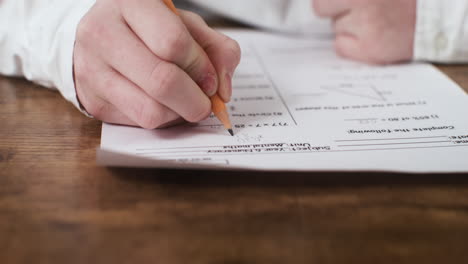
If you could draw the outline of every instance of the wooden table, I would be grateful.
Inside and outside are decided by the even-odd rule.
[[[468,177],[461,175],[411,175],[352,173],[250,173],[162,170],[116,169],[95,166],[95,150],[99,146],[101,123],[83,116],[56,92],[32,84],[24,80],[0,77],[0,263],[210,263],[240,264],[245,263],[427,263],[468,263]],[[468,66],[446,66],[440,68],[468,90]]]

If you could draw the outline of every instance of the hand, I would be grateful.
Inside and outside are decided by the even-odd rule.
[[[413,47],[416,19],[416,0],[313,0],[314,9],[317,14],[322,17],[330,17],[333,21],[333,25],[336,36],[335,44],[335,48],[338,54],[345,57],[370,63],[381,64],[386,64],[411,60],[413,56]]]
[[[209,97],[218,93],[225,102],[230,100],[232,90],[231,77],[240,60],[240,49],[235,41],[209,28],[199,16],[188,12],[181,12],[181,18],[170,11],[161,0],[143,0],[135,1],[113,0],[98,0],[81,21],[77,30],[74,54],[74,75],[78,99],[87,112],[104,122],[137,126],[149,129],[160,127],[182,118],[190,122],[197,122],[207,117],[212,112]]]

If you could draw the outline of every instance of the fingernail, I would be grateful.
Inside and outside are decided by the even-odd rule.
[[[203,77],[199,83],[200,86],[203,90],[207,96],[212,96],[216,93],[218,84],[217,85],[217,80],[216,75],[210,74],[208,74]]]

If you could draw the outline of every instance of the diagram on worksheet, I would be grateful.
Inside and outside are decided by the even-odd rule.
[[[333,96],[338,94],[341,95],[368,99],[380,102],[385,102],[387,100],[383,93],[377,90],[376,85],[368,84],[362,84],[344,83],[335,85],[323,86],[320,88],[329,92],[327,95],[330,95],[330,92],[335,94],[331,96]]]

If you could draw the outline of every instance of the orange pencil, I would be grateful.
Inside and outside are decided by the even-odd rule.
[[[217,93],[210,98],[212,106],[212,110],[215,115],[221,122],[228,131],[232,137],[234,134],[227,109],[225,104],[223,100],[222,100]],[[179,15],[179,13],[172,1],[173,0],[163,0],[163,1],[170,10],[176,14]]]

